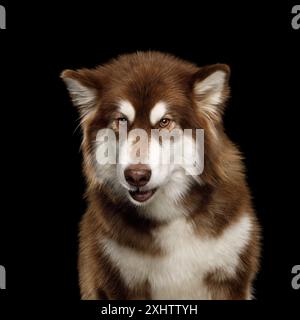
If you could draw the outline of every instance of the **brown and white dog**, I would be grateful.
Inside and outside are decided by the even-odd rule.
[[[259,226],[252,208],[251,199],[245,179],[244,168],[239,151],[224,133],[222,121],[224,106],[229,94],[228,80],[230,71],[227,65],[219,64],[200,67],[167,54],[156,52],[139,52],[122,56],[94,69],[66,70],[62,74],[74,104],[79,108],[83,133],[82,147],[87,188],[86,194],[88,208],[80,224],[79,276],[82,299],[250,299],[252,295],[252,283],[257,272],[260,248],[259,237]],[[114,131],[119,140],[119,123],[126,123],[128,133],[138,127],[150,134],[151,129],[165,129],[171,132],[175,129],[204,129],[204,171],[196,177],[186,174],[183,166],[152,161],[147,164],[131,163],[130,156],[120,163],[101,165],[97,159],[97,135],[100,130],[108,128]],[[117,149],[118,156],[123,153],[120,145]]]

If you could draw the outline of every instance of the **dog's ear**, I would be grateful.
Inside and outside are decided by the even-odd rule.
[[[71,97],[73,104],[78,108],[80,112],[82,117],[88,114],[95,106],[97,102],[101,92],[101,80],[97,71],[98,70],[85,69],[81,69],[76,71],[72,70],[66,70],[61,73],[61,77],[64,81],[67,87]]]
[[[222,64],[215,64],[200,68],[198,72],[194,76],[192,81],[193,85],[193,92],[200,112],[202,112],[207,115],[210,119],[215,120],[221,120],[224,105],[229,95],[229,87],[228,82],[230,74],[230,69],[228,65]]]

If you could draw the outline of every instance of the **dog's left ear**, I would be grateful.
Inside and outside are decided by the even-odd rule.
[[[229,87],[228,82],[230,74],[230,69],[228,65],[224,64],[214,64],[216,65],[211,65],[200,68],[198,72],[194,75],[193,80],[193,91],[199,111],[202,112],[212,120],[221,120],[224,105],[229,95]]]
[[[95,106],[100,97],[101,93],[101,81],[98,70],[94,69],[81,69],[76,71],[72,70],[66,70],[61,73],[61,77],[64,81],[67,87],[73,103],[78,109],[81,115],[84,116],[88,114]]]

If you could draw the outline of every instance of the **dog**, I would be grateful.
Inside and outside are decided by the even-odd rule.
[[[225,133],[222,118],[229,95],[230,67],[224,64],[217,64],[200,67],[169,54],[154,51],[125,54],[93,69],[65,70],[60,74],[66,85],[73,103],[78,109],[83,136],[82,144],[83,168],[87,186],[86,191],[87,209],[80,223],[79,242],[79,259],[78,263],[81,298],[90,300],[173,299],[225,300],[230,299],[253,299],[253,282],[259,269],[260,245],[260,227],[253,208],[250,192],[247,186],[241,154]],[[203,130],[203,169],[191,175],[184,163],[162,163],[155,157],[162,145],[161,140],[150,137],[150,132],[163,130],[172,133],[175,129],[180,132],[186,129]],[[128,135],[136,129],[142,129],[149,139],[141,145],[149,151],[147,163],[132,161],[132,148],[137,141],[128,139],[126,143],[119,144],[121,125]],[[115,134],[116,149],[115,154],[123,161],[101,164],[99,133],[106,129]],[[194,132],[186,141],[185,146],[197,145]]]

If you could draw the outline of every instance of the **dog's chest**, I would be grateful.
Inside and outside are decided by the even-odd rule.
[[[205,284],[205,277],[207,273],[221,268],[230,275],[234,274],[237,265],[239,261],[239,254],[249,239],[250,219],[246,216],[238,223],[227,228],[221,236],[217,238],[202,238],[198,235],[196,235],[191,225],[183,218],[178,219],[154,233],[154,239],[164,252],[164,256],[153,256],[149,254],[144,254],[127,247],[122,246],[111,240],[106,240],[104,243],[105,249],[111,260],[118,268],[126,284],[130,287],[134,287],[142,284],[146,281],[150,284],[152,299],[209,299],[210,297]]]

